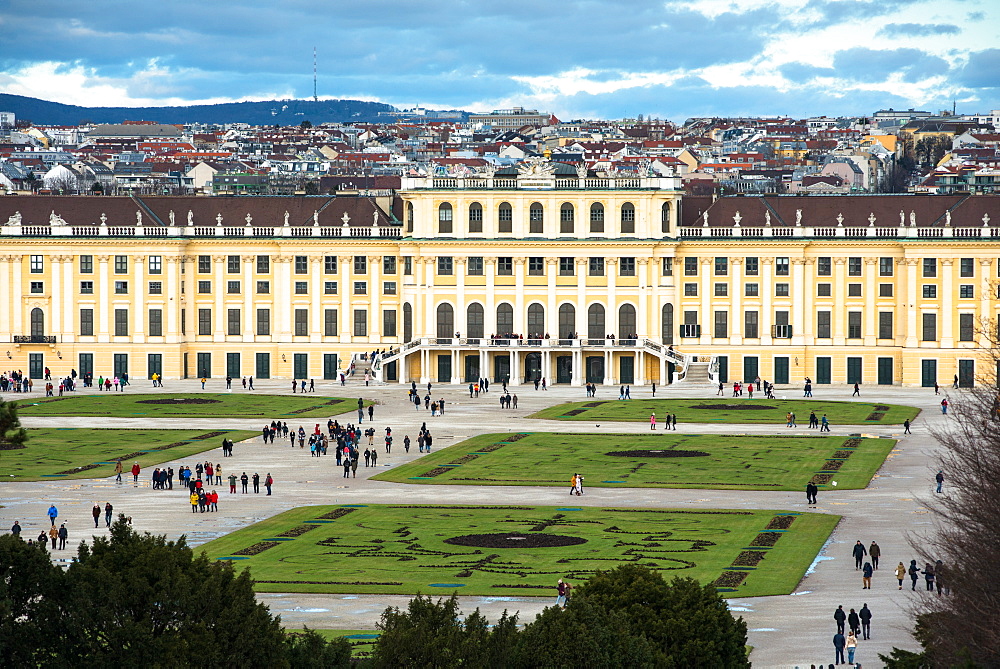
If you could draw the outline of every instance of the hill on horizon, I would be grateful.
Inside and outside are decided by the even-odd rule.
[[[0,111],[14,112],[18,121],[24,119],[40,125],[79,125],[85,122],[115,124],[127,121],[150,121],[165,124],[202,123],[212,124],[245,123],[252,125],[298,125],[307,119],[314,125],[326,122],[376,122],[379,112],[397,111],[395,107],[382,103],[353,100],[284,100],[253,102],[239,102],[203,105],[152,107],[82,107],[11,94],[0,94]]]

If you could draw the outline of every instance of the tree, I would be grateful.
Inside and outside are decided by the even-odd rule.
[[[319,185],[317,181],[313,180],[310,180],[305,183],[304,187],[304,191],[305,195],[319,195]]]
[[[298,669],[325,669],[337,667],[351,667],[351,646],[349,641],[342,637],[328,641],[315,631],[305,627],[301,633],[288,633],[286,637],[287,651],[286,656],[291,667]]]
[[[306,129],[310,129],[314,126],[313,125],[310,120],[303,120],[300,125],[300,128],[304,130]]]
[[[21,426],[17,412],[17,402],[5,401],[0,397],[0,450],[9,450],[23,448],[28,436],[26,430]]]
[[[58,630],[54,627],[59,621],[61,608],[60,599],[64,577],[63,571],[53,564],[47,552],[29,544],[11,534],[0,535],[0,656],[6,666],[46,666],[51,659],[58,656]]]

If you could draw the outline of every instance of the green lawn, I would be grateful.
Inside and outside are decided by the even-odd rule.
[[[766,400],[759,394],[752,400],[746,398],[718,397],[699,399],[671,399],[595,400],[562,404],[541,410],[529,417],[546,419],[588,421],[649,421],[651,413],[656,413],[658,422],[662,423],[667,413],[676,414],[678,423],[711,423],[754,424],[770,423],[784,427],[788,411],[794,412],[799,425],[808,425],[810,411],[814,411],[819,419],[825,413],[832,425],[900,424],[906,419],[914,420],[920,410],[910,406],[861,402],[818,401],[810,400]]]
[[[328,640],[346,636],[352,647],[352,656],[356,658],[363,657],[367,657],[373,650],[376,641],[381,632],[374,630],[351,630],[329,629],[317,629],[313,630]],[[286,629],[289,633],[302,630]]]
[[[428,484],[569,486],[574,471],[585,477],[585,487],[700,488],[758,490],[802,490],[811,478],[821,487],[833,478],[841,489],[865,488],[897,441],[890,439],[867,439],[812,435],[768,435],[764,436],[687,434],[667,431],[647,434],[607,434],[525,433],[480,435],[379,474],[374,479],[397,482]],[[687,452],[686,456],[665,457],[671,452]]]
[[[148,416],[163,417],[212,417],[281,419],[301,417],[328,417],[357,410],[357,399],[333,398],[316,394],[298,395],[272,395],[241,392],[235,393],[192,393],[166,394],[100,393],[41,399],[31,402],[18,402],[19,415],[27,417],[42,416],[99,416],[122,417]]]
[[[201,546],[211,558],[239,560],[236,566],[249,566],[257,591],[416,594],[555,597],[555,583],[560,577],[579,584],[597,570],[631,562],[662,570],[667,577],[678,574],[717,584],[728,596],[782,595],[792,591],[840,518],[823,514],[783,514],[775,511],[582,508],[569,504],[565,507],[344,505],[296,508]],[[473,545],[446,543],[448,539],[498,534]],[[562,543],[556,546],[538,546],[534,543]]]
[[[148,468],[161,463],[192,456],[207,450],[221,447],[223,435],[236,442],[259,435],[255,432],[234,430],[165,430],[62,428],[29,428],[26,449],[0,450],[0,481],[26,481],[108,477],[114,474],[114,461],[120,457],[127,457],[124,469],[129,470],[135,461],[143,468],[142,478],[148,483]],[[243,447],[237,444],[234,451]]]

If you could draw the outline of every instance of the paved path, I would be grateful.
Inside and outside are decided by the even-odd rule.
[[[844,518],[793,595],[728,600],[733,611],[747,620],[755,665],[771,667],[829,663],[832,657],[833,612],[838,604],[857,609],[866,601],[873,612],[873,639],[859,645],[858,662],[877,666],[877,654],[898,646],[915,649],[906,608],[912,594],[898,591],[891,571],[897,562],[912,559],[907,539],[911,532],[930,529],[930,518],[918,502],[932,496],[934,442],[927,428],[944,422],[932,391],[924,389],[877,388],[878,401],[915,405],[925,409],[913,427],[914,435],[904,437],[867,490],[821,492],[816,512],[841,514]],[[136,528],[175,537],[184,534],[194,546],[285,510],[308,504],[365,503],[398,503],[402,495],[408,503],[562,504],[566,498],[562,488],[526,487],[417,486],[367,480],[378,469],[359,468],[357,479],[345,480],[333,457],[315,459],[304,449],[261,443],[260,438],[237,444],[234,457],[223,459],[219,448],[198,458],[221,462],[225,471],[270,473],[276,479],[275,495],[230,495],[222,484],[219,514],[192,514],[182,491],[152,491],[147,485],[117,484],[109,478],[4,484],[0,491],[0,528],[20,519],[27,537],[47,528],[46,509],[54,501],[71,532],[68,550],[56,552],[56,560],[73,554],[79,541],[95,533],[89,511],[95,501],[111,501],[117,510],[131,516]],[[366,387],[356,382],[346,388],[321,383],[320,394],[376,399],[375,428],[392,425],[397,448],[380,458],[380,467],[394,466],[421,457],[414,447],[408,456],[401,451],[402,435],[413,437],[424,420],[435,434],[435,447],[444,447],[478,433],[516,430],[649,433],[646,423],[592,423],[527,420],[527,415],[555,403],[585,399],[583,389],[555,387],[544,393],[528,386],[517,388],[519,410],[501,410],[496,405],[496,391],[471,400],[465,388],[435,384],[434,396],[447,399],[445,416],[436,418],[407,404],[405,386]],[[773,509],[807,511],[802,492],[590,488],[574,505]],[[405,607],[406,596],[265,594],[258,596],[290,626],[371,629],[386,605]],[[519,610],[522,620],[530,620],[552,599],[511,597],[462,597],[463,610],[479,608],[492,620],[504,609]],[[849,552],[856,539],[879,542],[884,554],[871,591],[861,592],[861,579]],[[149,418],[22,418],[24,426],[95,427],[150,427]],[[681,432],[725,434],[814,433],[806,429],[786,430],[783,425],[681,424]],[[157,418],[156,427],[259,429],[259,421],[220,418]],[[882,436],[900,436],[898,426],[833,426],[833,436],[859,432]],[[686,390],[659,389],[658,397],[714,396],[712,389]],[[850,387],[818,388],[819,399],[850,400]],[[201,392],[197,381],[175,382],[161,392]],[[262,392],[288,393],[285,382],[263,382]],[[632,388],[636,398],[649,396],[648,389]],[[310,427],[316,419],[289,422]],[[777,394],[798,397],[798,391],[790,389]],[[9,395],[5,399],[27,400],[25,396]],[[613,388],[602,394],[612,400]]]

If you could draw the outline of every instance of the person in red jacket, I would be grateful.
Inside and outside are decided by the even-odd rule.
[[[217,506],[219,494],[213,489],[208,495],[208,500],[210,504],[211,511],[216,512],[218,511],[218,506]]]
[[[138,462],[135,462],[131,469],[132,474],[134,479],[134,483],[137,484],[139,475],[141,470],[140,466],[139,466]]]
[[[265,486],[267,490],[267,496],[271,495],[271,487],[273,483],[273,479],[268,472],[265,479]]]

